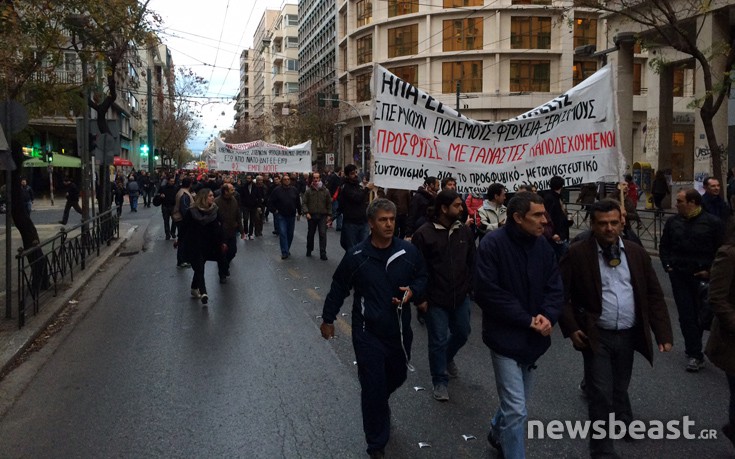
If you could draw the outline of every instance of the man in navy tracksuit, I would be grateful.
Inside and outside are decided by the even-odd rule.
[[[389,397],[406,380],[412,340],[412,331],[410,327],[411,312],[408,303],[412,297],[422,297],[427,284],[428,274],[422,257],[417,248],[410,243],[393,237],[396,209],[393,203],[385,199],[376,199],[368,206],[367,213],[371,233],[369,238],[348,250],[334,273],[332,285],[323,307],[321,331],[323,337],[328,340],[334,336],[334,322],[345,299],[354,288],[352,316],[352,339],[358,367],[358,376],[361,386],[361,402],[365,437],[368,445],[367,452],[373,458],[382,458],[389,438],[390,420]]]

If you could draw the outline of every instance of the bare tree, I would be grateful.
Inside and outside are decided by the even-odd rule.
[[[731,70],[735,62],[735,49],[730,42],[715,43],[707,49],[700,49],[698,38],[703,31],[702,25],[704,17],[720,14],[729,14],[729,9],[721,9],[727,2],[704,0],[575,0],[573,6],[594,8],[606,13],[612,13],[618,18],[636,25],[643,30],[638,37],[644,47],[668,46],[694,59],[702,75],[704,86],[703,96],[695,100],[693,104],[699,112],[712,158],[713,176],[722,183],[722,159],[724,151],[717,137],[713,121],[729,95],[732,79]],[[661,69],[667,63],[661,58],[652,58],[653,69]],[[713,69],[725,69],[725,72],[717,72]]]
[[[172,100],[168,99],[166,95],[162,95],[162,110],[158,127],[158,139],[157,144],[172,158],[181,166],[194,158],[186,147],[186,143],[193,134],[199,130],[200,122],[195,112],[196,104],[196,98],[205,94],[206,80],[188,68],[178,67],[175,73],[175,80]]]

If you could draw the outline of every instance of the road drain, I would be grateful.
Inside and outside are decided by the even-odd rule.
[[[136,255],[140,252],[138,251],[131,251],[127,252],[121,252],[117,255],[120,257],[127,257]]]

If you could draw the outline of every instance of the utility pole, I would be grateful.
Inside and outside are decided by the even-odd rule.
[[[154,135],[153,128],[153,109],[152,86],[152,74],[149,66],[146,71],[147,73],[147,143],[149,151],[148,158],[148,174],[152,174],[155,168],[155,157],[154,152],[155,152],[153,136]]]
[[[456,110],[459,116],[460,112],[460,99],[461,85],[461,81],[457,79],[456,86]]]

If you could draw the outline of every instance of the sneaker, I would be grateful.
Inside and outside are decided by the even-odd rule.
[[[320,254],[320,259],[324,261],[328,260],[328,258],[326,254],[322,254],[321,256]]]
[[[66,222],[62,221],[58,221],[57,223],[62,225],[66,225]]]
[[[220,276],[219,279],[219,283],[221,284],[225,284],[227,283],[227,279],[226,276]]]
[[[248,235],[248,240],[254,240],[254,236],[252,235]]]
[[[384,450],[373,450],[368,453],[370,458],[371,459],[383,459],[385,456]]]
[[[207,294],[203,294],[201,297],[201,301],[202,305],[207,305],[208,303],[208,296]]]
[[[440,401],[448,401],[449,399],[448,389],[446,385],[440,384],[439,385],[435,385],[433,389],[433,396],[435,400]]]
[[[699,370],[704,368],[704,361],[705,360],[692,357],[690,359],[689,357],[686,367],[686,371],[689,372],[698,372]]]
[[[177,268],[181,268],[182,269],[187,268],[191,266],[190,264],[186,262],[182,262],[182,263],[177,264]]]
[[[191,294],[192,298],[201,298],[201,295],[198,289],[191,289]]]
[[[457,378],[459,374],[458,368],[454,360],[452,360],[447,363],[447,371],[448,375],[452,378]]]
[[[282,254],[281,257],[282,261],[283,260],[288,258],[288,254]]]
[[[312,251],[307,251],[306,253],[306,257],[311,257],[312,255]]]
[[[487,439],[489,443],[493,448],[497,450],[499,459],[504,459],[504,455],[502,450],[502,446],[499,440],[496,438],[494,433],[492,427],[487,436]]]

